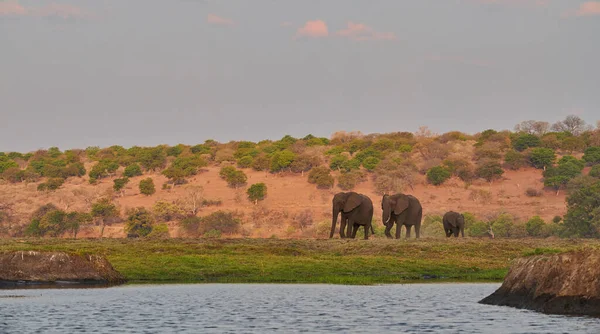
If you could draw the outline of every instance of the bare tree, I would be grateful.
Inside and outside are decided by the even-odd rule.
[[[550,128],[550,124],[548,122],[531,120],[521,122],[514,127],[515,132],[522,132],[539,136],[541,136],[548,132]]]
[[[562,121],[553,124],[551,128],[554,131],[560,132],[567,131],[571,133],[576,136],[577,136],[586,131],[591,130],[592,127],[589,125],[582,119],[578,116],[574,115],[569,115]]]
[[[186,196],[184,200],[185,206],[186,211],[189,211],[192,215],[196,215],[201,208],[204,197],[204,187],[196,185],[191,185],[186,187]]]

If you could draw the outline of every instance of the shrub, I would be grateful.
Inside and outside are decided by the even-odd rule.
[[[539,169],[545,168],[552,165],[555,161],[556,157],[554,150],[547,148],[533,148],[530,153],[529,159],[532,166]]]
[[[339,170],[342,168],[343,164],[349,160],[347,156],[339,154],[339,155],[334,156],[330,159],[330,163],[329,166],[331,170]]]
[[[128,237],[144,237],[148,235],[152,232],[152,226],[154,222],[154,219],[151,213],[142,207],[139,207],[129,212],[124,229]]]
[[[572,157],[566,156],[559,161],[559,165],[557,167],[551,166],[546,169],[543,173],[545,186],[552,187],[558,190],[566,186],[569,181],[579,175],[581,175],[583,168],[583,163]]]
[[[186,232],[193,234],[197,234],[199,230],[200,225],[202,221],[202,218],[195,216],[187,216],[180,221],[180,224]]]
[[[446,168],[441,166],[437,166],[428,170],[426,174],[428,182],[432,184],[437,186],[442,184],[452,176],[451,171]]]
[[[508,238],[512,236],[512,231],[514,224],[514,219],[511,214],[503,213],[491,222],[491,223],[495,236],[503,238]]]
[[[129,165],[124,169],[123,175],[130,178],[133,177],[142,175],[142,171],[140,165],[136,163]]]
[[[290,165],[291,171],[295,173],[302,173],[307,172],[313,168],[321,164],[321,160],[319,156],[313,155],[303,154],[299,154],[295,159]]]
[[[267,188],[266,184],[262,183],[257,183],[252,185],[247,189],[247,191],[248,199],[253,202],[258,203],[256,202],[260,201],[264,200],[267,195]]]
[[[462,181],[466,182],[470,182],[474,177],[474,169],[470,161],[463,159],[447,159],[443,161],[443,166],[450,170],[453,175],[459,177]]]
[[[220,177],[226,181],[230,187],[236,188],[244,185],[247,181],[247,176],[243,171],[239,170],[232,166],[226,166],[222,167],[219,173]]]
[[[292,223],[292,227],[297,228],[303,231],[314,223],[313,213],[310,209],[306,209],[297,213],[293,216]]]
[[[589,176],[597,178],[600,178],[600,165],[594,165],[589,172]]]
[[[104,178],[115,172],[119,168],[119,164],[115,161],[111,160],[101,160],[94,165],[91,169],[89,173],[90,183],[94,183],[98,179]]]
[[[442,217],[443,216],[437,215],[426,214],[423,219],[421,230],[422,235],[426,237],[430,237],[439,238],[445,237],[445,233],[443,228]]]
[[[237,164],[238,168],[250,168],[252,165],[254,161],[253,157],[248,155],[242,157],[237,160]]]
[[[156,192],[154,183],[152,178],[147,178],[140,181],[139,186],[140,193],[149,196],[155,193]]]
[[[334,183],[334,179],[330,172],[329,168],[322,166],[316,167],[311,170],[308,176],[308,182],[317,185],[317,188],[324,189],[329,189],[333,187]]]
[[[504,159],[505,164],[506,168],[513,170],[517,170],[527,165],[527,161],[526,156],[521,153],[514,150],[510,150],[505,154]]]
[[[518,151],[522,151],[528,148],[533,147],[537,147],[541,146],[541,142],[540,138],[532,134],[522,134],[517,137],[513,143],[513,145],[514,149]]]
[[[338,182],[337,185],[340,189],[345,190],[350,190],[354,188],[358,183],[362,181],[363,177],[362,173],[359,171],[352,171],[354,172],[345,173],[341,174],[338,178]]]
[[[10,168],[19,168],[19,166],[14,160],[10,159],[6,156],[0,156],[0,174],[5,173],[3,172]]]
[[[538,216],[534,216],[527,222],[525,228],[526,226],[527,234],[530,236],[536,237],[541,236],[542,233],[544,228],[545,223],[543,219],[542,218]]]
[[[489,225],[488,223],[481,221],[475,221],[470,224],[467,224],[467,227],[465,228],[465,232],[468,236],[473,237],[481,237],[489,235],[489,229],[490,231]]]
[[[377,166],[380,162],[380,159],[376,157],[371,156],[366,158],[362,161],[362,164],[364,168],[370,171],[373,171]]]
[[[199,231],[202,235],[212,230],[217,230],[224,234],[230,234],[237,233],[241,225],[238,219],[230,212],[221,211],[217,211],[201,219],[202,223],[200,224]]]
[[[161,223],[153,226],[151,231],[147,236],[148,239],[167,239],[170,237],[169,232],[168,225],[165,223]]]
[[[61,178],[50,178],[44,183],[39,184],[37,188],[38,191],[52,191],[56,190],[62,186],[64,184],[65,180]]]
[[[600,163],[600,146],[593,146],[586,149],[583,156],[583,160],[589,164],[596,164]]]
[[[164,168],[166,164],[166,155],[163,147],[155,147],[151,148],[140,148],[136,155],[137,161],[147,170],[155,170]]]
[[[213,239],[220,239],[222,235],[222,233],[220,230],[214,229],[204,233],[204,238]]]
[[[258,155],[254,160],[252,164],[252,168],[257,171],[262,171],[269,170],[271,162],[267,155],[261,154],[263,155]]]
[[[120,178],[113,180],[114,184],[113,185],[113,189],[118,192],[119,191],[123,189],[129,181],[130,180],[126,177],[122,177],[124,178]]]
[[[185,146],[182,144],[178,144],[178,145],[170,147],[166,149],[166,155],[168,156],[177,157],[182,153],[183,153]]]
[[[296,157],[294,153],[288,150],[284,150],[282,151],[276,152],[272,155],[270,163],[270,171],[274,173],[290,167],[290,166]]]
[[[176,220],[182,218],[184,215],[184,210],[176,204],[171,202],[163,201],[156,201],[152,209],[155,218],[158,222],[167,222]]]
[[[543,192],[544,191],[533,188],[529,187],[531,188],[527,188],[525,192],[526,196],[531,197],[541,197],[543,194]]]
[[[504,172],[501,166],[500,162],[493,160],[482,160],[478,165],[475,171],[475,175],[480,178],[482,178],[489,182],[498,179],[502,176]]]
[[[596,179],[585,179],[581,184],[569,191],[567,198],[567,213],[564,219],[564,225],[567,234],[579,237],[600,237],[600,182]]]

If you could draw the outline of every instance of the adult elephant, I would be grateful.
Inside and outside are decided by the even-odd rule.
[[[338,216],[341,212],[340,231],[340,237],[343,238],[349,237],[354,238],[358,229],[361,225],[365,228],[364,239],[368,239],[369,228],[374,235],[374,231],[372,226],[373,206],[371,199],[365,195],[354,192],[341,192],[336,194],[335,194],[332,200],[332,207],[333,213],[331,230],[329,238],[332,238],[335,230]],[[347,233],[344,232],[347,225]]]
[[[406,238],[410,238],[410,231],[413,225],[415,228],[416,238],[420,238],[420,231],[422,216],[422,207],[418,199],[414,196],[401,193],[391,195],[385,194],[382,199],[382,208],[383,212],[382,217],[382,223],[386,226],[385,235],[389,238],[393,238],[390,232],[395,222],[396,224],[396,231],[395,238],[399,239],[401,235],[401,227],[406,225]]]
[[[454,211],[450,211],[445,213],[443,217],[443,226],[447,237],[449,237],[454,233],[454,237],[458,237],[459,231],[464,239],[464,230],[465,222],[464,215]]]

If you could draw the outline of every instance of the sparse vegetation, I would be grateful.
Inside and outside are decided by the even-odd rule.
[[[154,182],[152,178],[146,178],[142,180],[141,180],[139,184],[139,187],[140,193],[149,196],[155,193],[156,192]]]

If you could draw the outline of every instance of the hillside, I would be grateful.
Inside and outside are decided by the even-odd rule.
[[[539,132],[533,125],[525,130],[522,123],[516,132],[488,130],[472,135],[455,132],[437,135],[424,128],[415,133],[402,132],[385,134],[335,133],[329,138],[318,138],[310,135],[303,138],[286,137],[276,141],[218,143],[210,140],[195,146],[186,145],[124,148],[119,146],[62,151],[56,148],[23,154],[14,152],[0,155],[0,236],[50,235],[67,237],[72,234],[74,220],[69,223],[67,212],[87,213],[101,198],[116,206],[117,215],[107,220],[96,214],[86,221],[76,222],[77,237],[126,237],[125,224],[136,208],[145,207],[150,214],[149,226],[165,222],[171,237],[199,235],[182,228],[181,222],[187,217],[203,217],[219,211],[231,213],[240,225],[230,237],[322,238],[327,236],[331,222],[331,199],[335,193],[350,189],[367,195],[374,201],[376,229],[381,233],[381,194],[403,192],[415,195],[422,202],[424,217],[423,237],[440,237],[441,231],[440,216],[450,210],[472,213],[475,220],[489,224],[499,217],[510,217],[510,231],[503,232],[507,237],[525,234],[523,224],[536,215],[548,223],[566,213],[566,190],[570,181],[587,174],[595,175],[597,153],[600,143],[600,130],[584,129]],[[246,191],[249,185],[263,182],[268,190],[264,200],[250,201]],[[140,192],[140,180],[153,179],[155,192],[147,195]],[[157,203],[171,207],[169,214],[161,214],[156,207]],[[50,217],[45,214],[57,210],[64,213]],[[119,180],[124,181],[122,190],[114,187]],[[34,230],[26,228],[35,220]],[[42,209],[50,202],[53,206]]]

